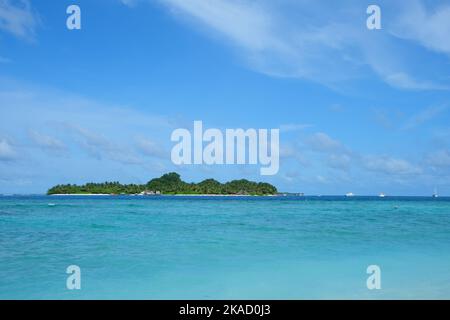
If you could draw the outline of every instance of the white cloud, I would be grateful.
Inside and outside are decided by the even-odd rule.
[[[408,114],[403,111],[399,109],[393,108],[372,108],[374,120],[377,124],[387,129],[408,130],[415,129],[423,125],[436,119],[437,120],[441,116],[449,109],[448,105],[442,104],[444,105],[438,105],[430,106],[426,107],[419,111],[415,113],[411,112]]]
[[[291,144],[281,144],[280,147],[280,157],[283,158],[288,158],[295,157],[297,153],[297,149]]]
[[[190,21],[201,25],[202,29],[220,35],[232,44],[253,69],[272,76],[303,78],[333,87],[341,85],[345,81],[369,77],[374,74],[367,73],[367,66],[383,81],[395,88],[411,90],[423,90],[450,89],[448,85],[437,84],[430,80],[422,80],[420,76],[410,73],[414,64],[409,59],[407,47],[400,50],[398,38],[387,31],[376,31],[369,33],[365,26],[366,12],[366,4],[355,1],[344,1],[337,3],[321,3],[307,0],[294,2],[286,1],[213,0],[209,1],[197,0],[159,0],[179,17],[188,17]],[[433,43],[448,42],[447,10],[444,6],[441,12],[427,16],[422,21],[428,26],[424,38],[440,26],[446,30],[438,32]],[[385,19],[392,21],[401,20],[400,13],[409,8],[409,1],[392,2],[382,1],[383,12],[390,12]],[[431,23],[425,19],[431,17]]]
[[[440,150],[432,153],[427,156],[425,162],[429,165],[434,167],[443,168],[450,168],[450,151],[448,150]]]
[[[0,139],[0,161],[9,161],[15,159],[17,155],[13,148],[10,144],[6,139]]]
[[[347,27],[333,22],[326,25],[307,25],[302,22],[304,17],[299,17],[294,21],[286,16],[285,8],[273,2],[265,1],[250,1],[234,0],[230,1],[220,0],[211,1],[193,0],[164,0],[163,3],[176,12],[183,13],[198,22],[209,27],[211,31],[219,33],[240,49],[243,55],[251,67],[263,73],[275,76],[307,78],[315,81],[329,83],[346,78],[352,71],[351,62],[353,58],[350,52],[345,53],[344,43],[349,42]],[[303,3],[297,3],[296,7],[300,13],[306,9]],[[310,14],[319,14],[319,9],[313,12]],[[332,54],[334,58],[332,62],[329,58]]]
[[[45,158],[33,150],[36,146],[51,153],[63,153],[72,160],[89,161],[84,159],[87,154],[92,162],[98,159],[105,159],[101,163],[112,168],[113,164],[131,164],[147,170],[153,159],[145,159],[136,151],[135,138],[151,134],[154,141],[166,141],[170,144],[170,132],[180,125],[165,116],[153,115],[135,108],[105,104],[78,96],[42,87],[36,88],[0,80],[0,127],[2,132],[22,142],[24,157],[28,154],[27,160],[40,160]],[[166,154],[166,161],[170,162],[170,154]],[[27,139],[23,139],[23,134],[27,134]],[[31,139],[32,145],[25,143]],[[4,152],[6,156],[6,146]]]
[[[138,0],[120,0],[121,3],[125,5],[130,7],[134,7],[137,4]]]
[[[280,125],[280,131],[283,132],[290,132],[299,131],[312,127],[312,125],[308,124],[282,124],[284,125]]]
[[[162,146],[156,142],[147,138],[141,138],[137,139],[136,145],[139,151],[145,155],[148,156],[160,158],[164,158],[168,156],[168,152],[166,152]]]
[[[310,147],[313,151],[328,153],[330,153],[344,150],[344,147],[339,141],[332,138],[328,135],[327,134],[322,132],[319,132],[312,135],[305,140],[305,144]]]
[[[402,159],[394,158],[387,156],[365,156],[362,160],[363,166],[367,169],[371,171],[392,175],[408,175],[419,174],[423,171],[420,168],[412,164],[407,161]]]
[[[42,148],[49,150],[58,151],[62,151],[66,149],[66,147],[64,143],[57,139],[48,135],[44,134],[41,133],[35,130],[29,130],[29,135],[35,144]]]
[[[76,135],[76,140],[83,149],[87,151],[88,154],[95,158],[100,160],[104,158],[126,164],[131,164],[136,165],[143,164],[143,160],[132,152],[128,147],[112,142],[103,135],[91,131],[83,127],[71,125],[67,125],[67,129]]]
[[[448,109],[448,105],[443,105],[439,106],[434,106],[428,107],[423,110],[417,114],[412,116],[406,123],[403,128],[404,130],[416,128],[416,127],[421,125],[435,118],[444,112]]]
[[[413,78],[409,75],[403,72],[398,72],[400,73],[389,74],[384,77],[385,81],[392,86],[400,89],[415,90],[446,90],[450,89],[450,87],[432,82],[433,81],[425,81],[417,80]]]
[[[27,179],[34,182],[31,187],[11,189],[11,184],[0,183],[0,193],[22,192],[42,192],[52,185],[59,183],[84,183],[88,181],[104,181],[112,179],[123,182],[146,183],[150,177],[156,176],[167,170],[175,170],[170,160],[170,153],[164,158],[145,157],[136,147],[136,137],[151,137],[152,141],[161,141],[167,149],[171,146],[170,137],[172,130],[182,126],[178,122],[184,120],[179,118],[172,119],[165,116],[151,114],[147,109],[100,102],[64,91],[59,91],[43,86],[36,86],[0,78],[0,170],[3,179],[6,173],[11,180]],[[147,107],[151,109],[152,102],[148,100]],[[65,157],[57,157],[62,151]],[[38,147],[44,151],[39,153]]]
[[[450,54],[450,4],[437,1],[432,8],[428,9],[421,1],[415,0],[410,0],[408,4],[402,11],[402,15],[395,24],[393,32],[397,37],[413,40],[418,42],[425,47],[431,50],[442,53]]]
[[[293,159],[299,164],[303,167],[309,166],[310,162],[305,153],[303,153],[301,149],[295,144],[291,143],[284,143],[280,144],[280,158],[284,160]]]
[[[403,159],[394,157],[387,155],[365,155],[355,150],[351,149],[339,141],[322,132],[319,132],[306,138],[304,141],[303,152],[314,151],[320,156],[316,158],[315,164],[321,166],[320,161],[328,168],[341,170],[345,172],[356,171],[361,173],[373,172],[387,174],[393,177],[421,174],[423,171],[421,167],[413,164]],[[290,151],[293,155],[296,152],[295,149]]]
[[[327,163],[331,168],[338,169],[346,170],[350,169],[350,166],[352,162],[352,158],[347,154],[332,154],[327,158]]]
[[[248,49],[257,51],[276,48],[283,49],[285,45],[279,41],[272,31],[273,24],[271,15],[257,2],[231,1],[216,0],[214,1],[190,0],[165,0],[164,3],[179,11],[186,13],[195,18],[231,39],[239,45]]]
[[[36,14],[33,10],[29,1],[27,0],[20,0],[16,1],[6,0],[0,0],[0,30],[10,33],[18,37],[31,39],[35,36],[35,31],[39,23],[39,20]]]

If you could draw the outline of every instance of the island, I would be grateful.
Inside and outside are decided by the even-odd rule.
[[[278,192],[276,187],[268,183],[260,182],[255,182],[244,179],[221,183],[214,179],[206,179],[199,183],[188,183],[183,181],[178,173],[172,172],[151,180],[146,184],[122,184],[118,182],[90,183],[82,185],[67,184],[65,185],[57,185],[49,189],[47,195],[244,195],[263,196],[276,195]]]

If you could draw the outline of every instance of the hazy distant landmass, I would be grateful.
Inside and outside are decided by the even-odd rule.
[[[172,172],[151,180],[146,184],[121,184],[118,182],[90,183],[80,186],[72,184],[60,185],[55,186],[49,189],[47,195],[64,194],[137,194],[143,194],[147,195],[160,194],[174,195],[178,194],[195,195],[274,195],[278,192],[276,187],[268,183],[259,182],[255,182],[244,179],[221,183],[213,179],[207,179],[199,183],[189,183],[182,181],[178,173]]]

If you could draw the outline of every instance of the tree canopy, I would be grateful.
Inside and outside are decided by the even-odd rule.
[[[277,193],[277,188],[268,183],[259,182],[255,182],[244,179],[221,183],[213,179],[208,179],[204,180],[199,183],[188,183],[183,181],[178,173],[172,172],[151,180],[146,184],[141,185],[137,184],[121,184],[117,182],[89,183],[82,185],[67,184],[54,186],[48,190],[47,194],[123,194],[157,193],[166,194],[207,194],[214,195],[218,194],[223,195],[272,195]]]

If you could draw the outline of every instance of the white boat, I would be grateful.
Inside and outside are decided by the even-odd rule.
[[[381,193],[380,192],[379,197],[383,198],[387,196],[383,193]]]
[[[439,197],[436,187],[432,196],[434,198],[438,198]]]
[[[349,193],[348,194],[347,192],[346,197],[351,197],[356,196],[351,192]]]

